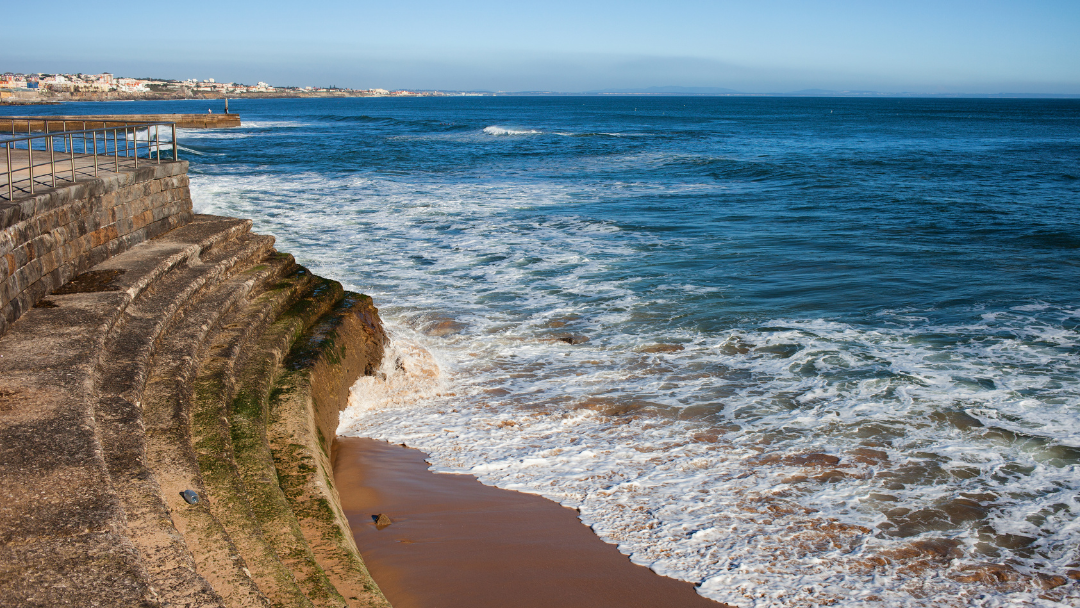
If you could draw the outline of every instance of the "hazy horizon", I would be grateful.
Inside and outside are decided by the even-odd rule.
[[[785,93],[809,89],[918,94],[1080,94],[1080,3],[1057,0],[1033,3],[995,2],[908,3],[902,6],[870,6],[846,0],[811,4],[788,0],[757,3],[705,3],[677,0],[660,9],[642,2],[551,2],[542,6],[521,7],[481,0],[451,6],[425,0],[387,5],[348,4],[336,0],[305,4],[240,0],[225,6],[194,0],[180,7],[121,2],[107,17],[96,7],[64,0],[55,7],[46,44],[32,27],[11,29],[2,71],[102,73],[181,79],[193,78],[250,83],[265,81],[277,86],[336,86],[346,88],[576,92],[657,87],[725,88],[745,93]],[[25,3],[8,10],[12,23],[32,23],[36,13]]]

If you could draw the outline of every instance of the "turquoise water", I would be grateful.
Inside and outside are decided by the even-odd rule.
[[[1080,569],[1080,280],[1080,101],[994,100],[693,98],[488,98],[454,98],[234,101],[245,126],[221,131],[180,131],[181,156],[191,161],[193,199],[201,211],[248,217],[311,269],[374,296],[395,339],[384,374],[361,381],[341,431],[380,437],[426,449],[439,470],[472,473],[488,483],[539,493],[580,509],[584,521],[640,564],[700,584],[702,594],[738,605],[929,605],[1079,605],[1075,582],[1047,590],[1039,580]],[[122,104],[127,112],[205,111],[206,101]],[[1012,572],[1001,585],[978,580],[972,566],[1007,563]],[[118,104],[69,104],[43,112],[115,112]]]

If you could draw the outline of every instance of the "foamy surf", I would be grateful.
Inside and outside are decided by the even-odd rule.
[[[307,110],[309,140],[287,125],[185,142],[214,160],[193,167],[192,194],[199,211],[255,218],[255,227],[316,272],[373,296],[394,339],[382,374],[361,381],[342,430],[425,448],[439,470],[476,474],[487,483],[544,495],[575,507],[603,538],[660,573],[699,583],[703,594],[741,606],[858,605],[1080,606],[1071,572],[1078,571],[1080,344],[1073,241],[1030,223],[1075,224],[1072,186],[1031,177],[1061,170],[1025,157],[1068,136],[1058,115],[1032,118],[1010,101],[995,105],[1028,118],[1005,122],[972,104],[943,124],[939,100],[898,102],[843,101],[881,145],[851,140],[848,124],[814,116],[817,101],[683,100],[668,109],[660,99],[652,118],[617,100],[501,100],[355,101],[366,120],[321,119],[327,109]],[[489,133],[508,124],[545,125],[544,136]],[[983,176],[1010,172],[1016,182],[989,189]],[[251,156],[252,146],[266,143],[275,154]],[[1009,148],[1000,149],[1001,129],[1014,131]],[[975,165],[958,173],[942,158]]]
[[[485,222],[519,204],[563,201],[561,191],[443,185],[417,190],[416,184],[364,177],[330,179],[314,174],[195,180],[191,187],[200,211],[260,216],[283,250],[303,252],[303,262],[330,276],[379,278],[380,282],[348,285],[374,295],[395,335],[381,377],[362,379],[341,433],[376,437],[426,450],[439,470],[476,474],[485,483],[539,494],[579,509],[601,537],[662,574],[698,583],[707,597],[741,605],[765,588],[773,599],[751,598],[761,606],[837,601],[916,605],[920,597],[968,603],[995,587],[1002,596],[985,604],[1039,600],[1039,572],[1065,572],[1073,561],[1068,544],[1080,534],[1069,522],[1075,506],[1054,512],[1062,493],[1076,489],[1075,466],[1050,463],[1058,446],[1076,444],[1077,380],[1075,310],[1036,303],[990,314],[976,312],[963,324],[941,325],[919,310],[881,311],[871,329],[830,320],[779,319],[713,334],[678,330],[659,335],[633,328],[636,319],[683,297],[715,297],[723,290],[677,281],[659,283],[648,292],[631,289],[623,279],[603,279],[605,261],[633,256],[636,244],[616,226],[572,217],[509,225],[493,236]],[[359,218],[365,232],[416,247],[382,251],[378,275],[367,275],[370,239],[354,240]],[[996,574],[966,569],[1009,558],[1019,562],[1004,574],[1006,588],[987,586]],[[1024,557],[994,543],[1008,545],[1037,538],[1046,551]],[[493,283],[517,308],[504,311],[486,301]],[[955,530],[949,514],[994,530]],[[795,556],[779,552],[800,538],[810,547]],[[816,453],[834,457],[801,463],[787,458]],[[808,577],[802,592],[788,588],[794,576]],[[1027,518],[1048,508],[1037,526]],[[777,510],[783,515],[766,522],[762,515]],[[753,460],[765,450],[779,459]],[[1055,489],[1039,498],[1028,489]],[[834,537],[816,535],[821,528],[834,529]]]
[[[913,606],[932,605],[953,606],[1068,605],[1070,598],[1047,592],[1036,572],[1020,565],[1000,571],[986,566],[972,550],[978,538],[927,532],[896,538],[879,533],[878,501],[893,500],[899,505],[915,498],[877,495],[866,481],[890,470],[889,450],[875,450],[837,439],[830,444],[769,449],[738,430],[621,411],[619,400],[586,400],[570,408],[557,407],[558,394],[517,396],[500,389],[433,372],[434,356],[415,341],[395,339],[380,373],[358,383],[340,429],[341,434],[378,438],[427,451],[435,471],[473,474],[486,484],[539,494],[580,511],[583,522],[637,562],[664,575],[696,583],[705,597],[742,606]],[[1006,595],[987,595],[985,583],[993,580]],[[1076,474],[1072,468],[1056,476],[1060,484]]]

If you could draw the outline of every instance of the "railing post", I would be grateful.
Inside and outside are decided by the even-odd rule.
[[[52,187],[55,188],[56,186],[55,154],[55,143],[52,136],[48,135],[46,142],[47,141],[50,154],[50,166]]]
[[[11,150],[10,143],[5,142],[7,168],[8,194],[8,199],[9,201],[13,200],[13,176],[11,160]],[[12,121],[13,127],[14,125],[14,121]]]
[[[119,173],[118,148],[118,140],[117,129],[113,127],[114,141],[114,172]]]
[[[28,149],[28,167],[30,182],[30,194],[33,195],[35,190],[33,170],[32,139],[27,139]]]
[[[134,154],[133,153],[134,161],[134,166],[136,170],[138,167],[137,130],[137,126],[132,128],[132,142]]]
[[[93,147],[94,169],[94,174],[95,178],[98,177],[99,172],[98,167],[98,156],[97,135],[97,131],[92,131],[93,143]]]
[[[155,143],[156,149],[157,163],[159,164],[161,163],[160,154],[160,125],[155,125]]]
[[[69,134],[67,138],[68,139],[67,143],[70,159],[70,163],[72,175],[72,182],[74,183],[76,180],[76,171],[74,158],[73,145],[73,134]]]
[[[172,136],[173,158],[174,162],[178,160],[177,152],[176,131],[176,127],[175,123],[172,123]]]

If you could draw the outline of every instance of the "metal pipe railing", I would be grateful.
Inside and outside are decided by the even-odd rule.
[[[17,196],[34,194],[40,180],[54,188],[61,182],[74,183],[79,177],[80,169],[88,173],[92,169],[95,178],[103,168],[98,157],[108,158],[111,152],[113,172],[121,172],[122,165],[138,169],[140,149],[137,142],[141,133],[145,133],[147,141],[145,153],[147,161],[161,163],[160,125],[171,127],[172,160],[178,160],[175,123],[161,122],[136,123],[129,121],[89,121],[91,124],[102,123],[102,128],[86,128],[87,121],[81,121],[84,128],[70,131],[66,129],[68,121],[61,121],[61,130],[52,130],[56,122],[43,118],[26,120],[24,136],[16,136],[22,129],[22,119],[10,119],[11,137],[0,140],[4,150],[5,169],[0,175],[6,176],[6,182],[0,185],[0,200],[14,200]],[[68,161],[64,174],[70,173],[70,180],[57,169],[57,138],[60,142],[60,165]],[[34,151],[48,153],[47,162],[34,164]],[[75,151],[77,139],[82,141],[82,154]],[[88,152],[87,138],[92,139],[92,153]],[[104,146],[99,150],[98,141],[99,134]],[[112,136],[111,151],[109,139],[110,132]],[[42,128],[35,130],[35,123]],[[26,177],[19,176],[25,170]],[[17,168],[13,163],[21,163]]]
[[[76,122],[82,124],[81,132],[104,128],[115,128],[137,126],[141,129],[148,125],[156,125],[175,124],[164,121],[127,120],[117,119],[99,119],[71,121],[55,119],[49,116],[30,117],[24,116],[0,118],[0,124],[8,123],[9,129],[0,128],[0,132],[5,132],[15,134],[24,133],[67,132],[67,122]],[[61,129],[54,129],[57,122],[61,125]],[[91,128],[87,125],[96,125]]]

